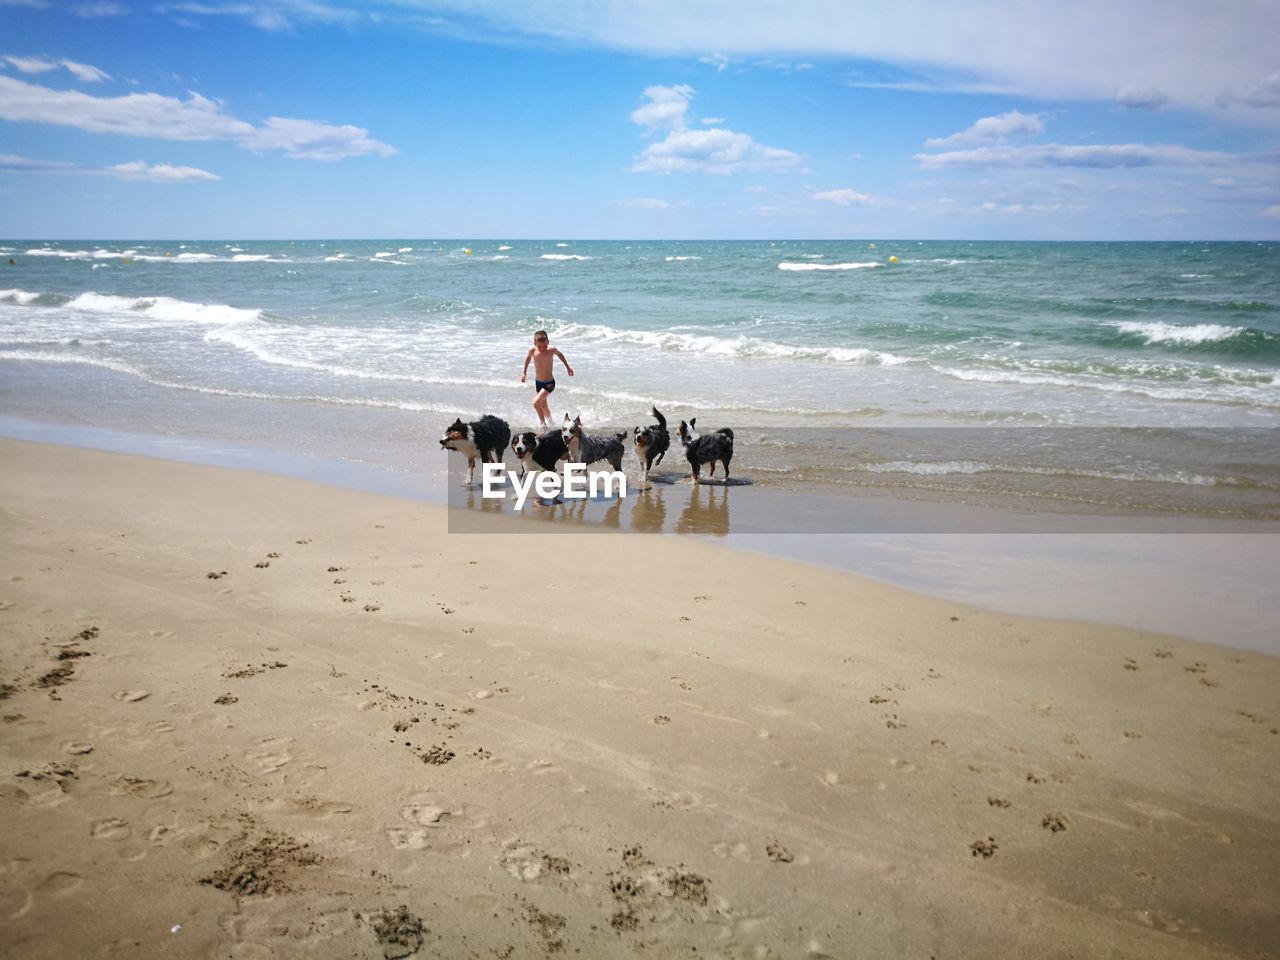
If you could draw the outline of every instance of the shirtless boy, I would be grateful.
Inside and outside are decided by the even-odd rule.
[[[547,398],[554,389],[553,360],[558,357],[570,377],[574,375],[573,370],[561,352],[549,344],[548,334],[544,329],[534,334],[534,346],[527,352],[520,379],[521,383],[525,383],[529,365],[532,360],[535,371],[535,386],[536,396],[531,404],[538,415],[540,428],[548,426],[552,419]]]

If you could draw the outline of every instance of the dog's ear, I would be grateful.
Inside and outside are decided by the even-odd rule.
[[[689,422],[689,428],[694,430],[696,423],[696,418],[691,418]]]
[[[580,414],[573,419],[574,425],[580,427],[581,425],[581,421]]]

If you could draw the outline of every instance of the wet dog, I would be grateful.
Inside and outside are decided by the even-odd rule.
[[[568,450],[568,458],[570,462],[588,465],[601,461],[607,461],[615,471],[621,471],[621,463],[625,450],[623,442],[627,432],[621,432],[611,437],[593,437],[585,434],[579,416],[571,420],[566,412],[561,430],[561,434]]]
[[[556,470],[558,462],[568,457],[568,450],[562,435],[559,431],[549,431],[540,435],[529,430],[515,434],[512,438],[510,446],[520,465],[520,477],[530,470]]]
[[[484,415],[477,421],[465,423],[459,418],[445,430],[440,442],[442,448],[462,453],[467,458],[468,468],[467,485],[473,484],[476,461],[501,463],[511,435],[510,427],[503,419],[490,415]]]
[[[641,463],[643,474],[643,484],[648,487],[649,473],[660,462],[671,444],[666,419],[654,405],[651,414],[659,423],[642,427],[638,426],[634,429],[633,444],[635,452]]]
[[[700,470],[703,465],[710,466],[709,477],[714,477],[715,464],[719,462],[723,465],[725,482],[729,477],[729,466],[733,455],[734,441],[733,431],[728,428],[722,428],[709,435],[700,435],[695,431],[696,418],[691,418],[687,424],[682,420],[679,425],[678,434],[692,469],[692,477],[694,484],[700,483]]]

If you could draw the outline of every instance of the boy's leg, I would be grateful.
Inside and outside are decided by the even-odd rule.
[[[539,390],[533,400],[532,405],[539,418],[540,425],[546,425],[550,420],[550,414],[547,399],[548,394],[546,390]]]

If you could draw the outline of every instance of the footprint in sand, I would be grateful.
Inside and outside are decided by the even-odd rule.
[[[125,794],[145,799],[157,799],[172,794],[174,790],[173,785],[167,781],[160,781],[129,776],[119,776],[111,783],[112,793]]]
[[[396,849],[407,850],[423,850],[429,846],[428,832],[421,828],[399,828],[394,827],[386,829],[386,835],[391,846]]]
[[[143,690],[119,690],[112,694],[113,699],[120,702],[138,702],[150,696],[149,691]]]
[[[82,885],[84,881],[80,875],[70,872],[58,871],[49,875],[36,886],[36,892],[41,895],[52,896],[60,896],[70,893]]]
[[[91,826],[91,836],[97,840],[116,842],[125,840],[133,834],[128,822],[118,818],[110,818],[96,821]]]
[[[84,755],[93,751],[93,744],[83,741],[69,741],[62,745],[63,752],[70,755]]]

